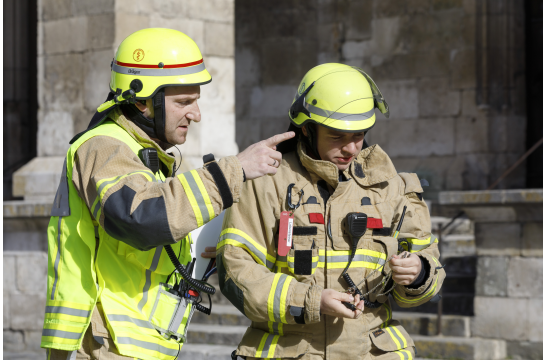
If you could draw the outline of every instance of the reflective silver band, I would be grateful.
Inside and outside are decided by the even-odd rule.
[[[371,256],[367,255],[357,254],[354,257],[353,262],[357,262],[361,261],[373,263],[382,265],[386,263],[384,259]],[[327,255],[327,262],[333,263],[344,262],[348,262],[350,258],[350,255]],[[324,262],[325,261],[325,257],[324,256],[320,256],[320,262]]]
[[[202,194],[194,178],[194,173],[188,172],[183,174],[194,196],[201,213],[204,225],[210,221],[210,218],[208,210]]]
[[[151,273],[156,270],[162,253],[163,246],[158,246],[155,250],[154,256],[150,268],[146,270],[146,281],[144,285],[143,292],[143,296],[141,300],[138,304],[138,308],[141,312],[148,299],[148,292],[151,285]]]
[[[273,354],[269,354],[270,347],[273,340],[275,336],[279,336],[278,335],[270,334],[268,334],[262,352],[262,358],[273,358],[274,352]]]
[[[375,113],[373,108],[365,113],[355,114],[350,114],[332,111],[325,110],[305,102],[305,107],[312,113],[316,115],[331,119],[347,121],[357,121],[366,120],[372,117]]]
[[[83,317],[87,318],[91,315],[91,311],[89,311],[77,309],[67,307],[59,306],[46,306],[46,308],[45,313],[49,313],[62,314],[73,316]]]
[[[54,329],[43,329],[42,334],[42,336],[56,337],[61,338],[67,339],[76,340],[80,339],[83,335],[83,333],[77,333],[65,331]]]
[[[281,274],[276,286],[273,303],[273,313],[275,321],[275,322],[279,323],[281,322],[280,313],[280,308],[281,296],[284,284],[288,276],[284,274]]]
[[[228,239],[234,240],[242,244],[246,245],[251,252],[256,256],[265,264],[266,264],[267,268],[272,269],[274,265],[274,263],[270,262],[263,253],[258,250],[253,244],[248,241],[243,237],[237,234],[231,233],[226,233],[220,237],[219,242]]]
[[[107,315],[108,320],[113,321],[119,321],[130,322],[140,327],[154,329],[154,328],[148,321],[134,318],[131,317],[126,315],[116,314],[112,314],[114,315]]]
[[[129,75],[150,76],[173,76],[188,75],[198,73],[204,70],[206,70],[204,62],[201,64],[189,67],[178,68],[158,69],[160,68],[155,69],[133,68],[125,67],[114,64],[112,66],[112,70],[117,73]]]
[[[157,182],[157,181],[153,173],[146,171],[141,170],[143,171],[138,171],[130,173],[126,175],[121,175],[111,180],[103,182],[98,188],[97,192],[97,196],[100,197],[100,195],[105,186],[116,182],[121,178],[125,176],[129,176],[140,173],[149,175],[152,178],[152,182]],[[96,208],[94,209],[98,211]]]
[[[54,265],[54,271],[55,275],[54,282],[52,287],[51,296],[50,300],[54,300],[54,298],[58,281],[58,266],[60,261],[61,251],[61,243],[60,239],[61,233],[61,228],[62,216],[59,216],[58,220],[57,239],[57,252]]]
[[[125,345],[134,345],[146,349],[153,351],[156,351],[163,354],[170,356],[177,356],[179,352],[179,348],[178,350],[167,348],[158,344],[144,341],[135,339],[128,337],[117,337],[117,343]]]

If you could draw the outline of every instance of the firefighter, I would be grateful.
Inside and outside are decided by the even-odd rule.
[[[203,225],[239,200],[243,181],[276,172],[282,155],[274,149],[280,141],[293,137],[292,133],[281,134],[251,146],[237,156],[227,156],[216,162],[212,155],[205,156],[205,164],[203,168],[176,175],[175,158],[164,150],[185,142],[191,125],[202,120],[198,103],[201,86],[212,81],[195,41],[176,30],[152,28],[138,31],[127,37],[120,45],[111,65],[110,93],[106,102],[99,107],[87,130],[74,137],[68,150],[48,229],[48,272],[47,297],[41,346],[47,349],[48,359],[174,359],[178,357],[197,298],[214,289],[189,278],[183,267],[190,262],[191,231]]]
[[[438,241],[432,234],[429,211],[422,197],[422,184],[416,174],[397,173],[389,157],[379,145],[367,146],[364,136],[375,124],[375,107],[388,116],[388,106],[372,79],[361,69],[341,64],[323,64],[312,69],[304,76],[289,112],[291,130],[295,130],[299,136],[278,146],[284,157],[276,175],[245,182],[239,203],[227,210],[217,248],[218,274],[222,293],[252,322],[234,354],[248,358],[357,359],[413,359],[415,355],[414,343],[400,323],[393,319],[389,294],[400,307],[414,307],[429,301],[439,293],[445,274],[439,262]]]

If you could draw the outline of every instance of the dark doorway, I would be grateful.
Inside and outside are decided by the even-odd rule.
[[[526,146],[527,149],[531,148],[537,141],[543,137],[543,0],[525,0],[526,27],[526,87],[527,123]],[[543,145],[542,145],[530,155],[527,160],[527,188],[543,188]]]
[[[3,133],[3,200],[13,200],[12,187],[12,176],[15,171],[35,157],[37,153],[37,17],[37,0],[3,0],[3,77],[3,116],[4,122]]]

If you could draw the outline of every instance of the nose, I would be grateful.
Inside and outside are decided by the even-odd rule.
[[[196,100],[191,104],[191,108],[186,115],[186,118],[191,121],[198,122],[202,121],[201,120],[201,114],[200,109],[198,105],[197,100]]]
[[[351,141],[343,146],[342,149],[343,152],[348,153],[352,155],[356,154],[357,150],[357,146],[355,142],[353,141]]]

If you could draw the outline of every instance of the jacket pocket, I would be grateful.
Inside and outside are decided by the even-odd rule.
[[[169,292],[172,286],[164,283],[160,283],[159,289],[149,320],[157,331],[166,339],[174,338],[179,342],[184,342],[186,338],[187,328],[194,311],[193,303],[186,298],[182,298]]]
[[[290,250],[287,256],[287,261],[288,267],[291,273],[295,275],[313,275],[318,267],[319,257],[319,250],[316,246],[312,249],[296,249],[300,246],[294,245],[294,248]]]
[[[260,358],[298,358],[307,353],[309,345],[312,339],[312,335],[300,333],[291,333],[286,336],[277,335],[253,328],[248,328],[236,351],[237,355],[242,356]]]
[[[414,342],[413,341],[405,330],[400,324],[397,320],[390,320],[388,327],[381,328],[371,331],[369,335],[374,345],[381,350],[387,352],[395,351],[407,348],[407,347],[414,346]]]

